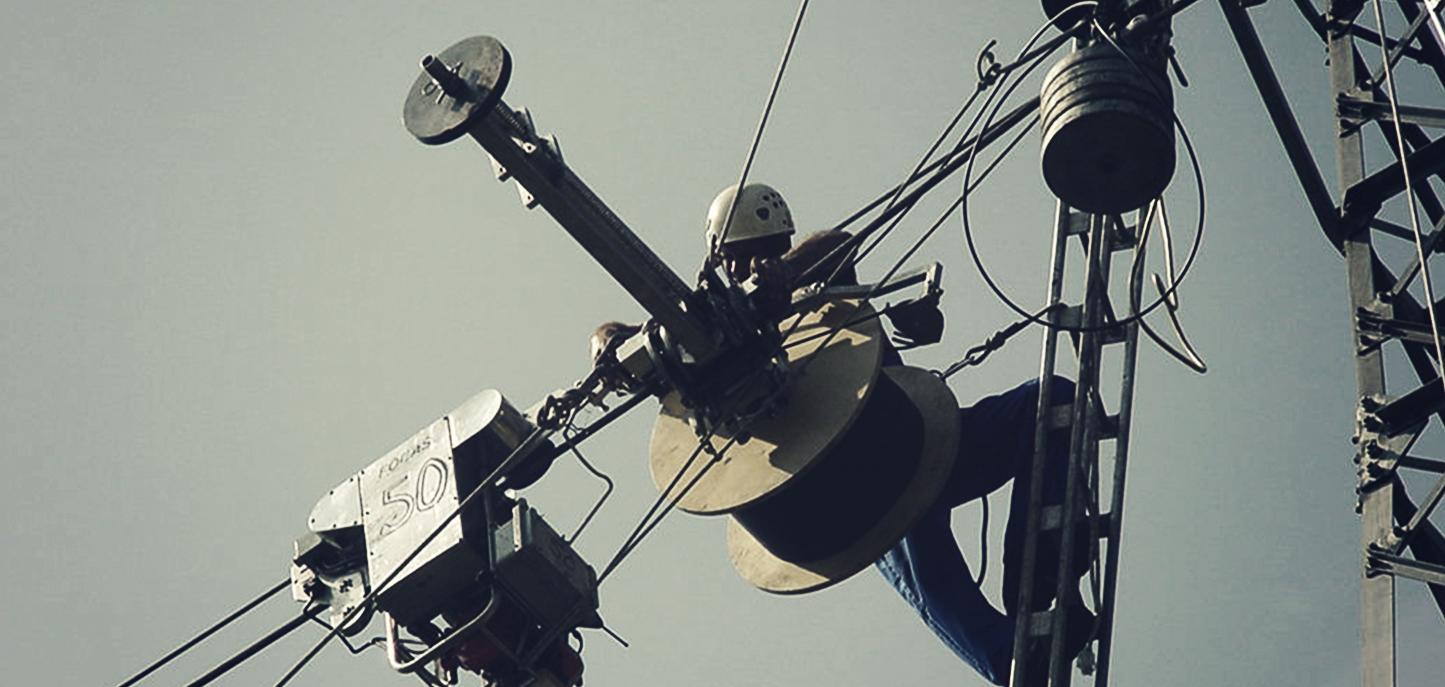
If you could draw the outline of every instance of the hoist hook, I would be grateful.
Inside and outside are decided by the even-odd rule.
[[[979,83],[982,88],[992,87],[1003,72],[1002,68],[998,63],[992,49],[997,43],[997,39],[991,39],[980,52],[976,60],[976,67]]]

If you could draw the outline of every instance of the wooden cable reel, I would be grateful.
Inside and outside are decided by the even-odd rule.
[[[699,439],[677,393],[665,397],[651,440],[650,461],[654,481],[661,490],[676,480],[679,488],[697,480],[677,503],[683,510],[702,515],[730,514],[728,545],[733,565],[744,578],[765,591],[797,594],[823,588],[858,573],[897,543],[935,500],[953,465],[958,444],[957,403],[947,385],[934,375],[918,368],[880,366],[883,333],[873,310],[865,301],[836,301],[782,323],[791,377],[784,392],[787,402],[777,414],[748,425],[749,441],[727,445],[733,437],[723,429],[708,438],[713,452],[697,452]]]

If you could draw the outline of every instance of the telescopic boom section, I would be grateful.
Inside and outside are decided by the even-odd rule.
[[[537,137],[529,122],[500,100],[510,74],[510,57],[498,41],[486,36],[467,39],[434,56],[423,58],[423,70],[411,89],[404,108],[404,120],[409,131],[424,143],[436,145],[470,134],[496,161],[501,179],[513,178],[697,361],[707,360],[714,355],[719,341],[702,313],[701,302],[679,277],[658,258],[564,163],[552,145]]]

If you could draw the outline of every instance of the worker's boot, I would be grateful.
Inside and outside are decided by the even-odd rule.
[[[1097,618],[1084,604],[1076,594],[1067,603],[1069,608],[1063,648],[1063,662],[1068,663],[1075,659],[1093,637]],[[1030,638],[1029,667],[1026,673],[1027,684],[1014,687],[1048,687],[1048,671],[1050,660],[1051,636]]]
[[[1029,611],[1045,611],[1053,604],[1058,588],[1058,570],[1061,551],[1061,531],[1054,530],[1039,533],[1033,589]],[[1073,584],[1089,570],[1091,562],[1090,531],[1087,522],[1076,523],[1069,581]],[[1022,572],[1021,551],[1009,560],[1007,556],[1004,562],[1005,573],[1002,590],[1005,607],[1012,614],[1018,607],[1020,581]]]

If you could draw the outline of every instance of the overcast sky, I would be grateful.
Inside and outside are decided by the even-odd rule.
[[[0,392],[0,434],[8,477],[0,482],[6,553],[0,567],[0,670],[9,684],[114,685],[286,575],[292,546],[317,498],[479,390],[496,387],[521,408],[587,374],[586,335],[602,319],[641,320],[642,310],[542,211],[526,211],[469,139],[432,149],[406,133],[399,112],[421,57],[477,33],[499,37],[516,66],[506,102],[531,109],[540,132],[557,134],[569,163],[662,258],[689,281],[702,251],[702,220],[713,194],[737,178],[797,6],[784,2],[208,2],[99,3],[57,0],[9,7],[0,28]],[[1197,376],[1151,346],[1141,353],[1121,571],[1113,685],[1358,685],[1358,538],[1351,445],[1354,387],[1343,263],[1316,227],[1214,3],[1203,2],[1177,20],[1175,45],[1191,87],[1176,91],[1178,115],[1195,139],[1208,191],[1204,245],[1181,293],[1183,324],[1212,369]],[[601,587],[602,614],[632,648],[591,632],[583,652],[589,686],[985,684],[934,638],[872,569],[822,593],[780,599],[751,588],[727,563],[722,519],[675,515]],[[783,190],[803,231],[829,227],[903,177],[974,86],[976,55],[993,38],[1001,60],[1018,51],[1043,19],[1031,2],[812,3],[751,176]],[[1030,135],[973,197],[971,218],[986,265],[1013,297],[1032,307],[1042,299],[1054,203],[1039,179],[1037,134]],[[655,495],[645,465],[653,408],[646,406],[584,445],[586,456],[618,482],[618,490],[577,546],[594,567],[605,564]],[[909,358],[938,369],[1016,318],[982,286],[954,216],[916,260],[946,263],[946,340]],[[1327,175],[1333,170],[1323,50],[1285,1],[1274,0],[1253,12]],[[1400,584],[1400,684],[1437,685],[1444,631],[1420,584]],[[964,403],[1036,375],[1042,333],[1034,328],[950,383]],[[280,598],[147,684],[181,685],[300,610]],[[573,462],[562,461],[528,497],[560,531],[575,528],[602,488]],[[316,686],[407,685],[374,649],[355,657],[332,645],[292,684]],[[272,685],[321,633],[309,626],[217,684]],[[1194,186],[1183,163],[1169,193],[1180,244],[1194,237]],[[978,505],[955,516],[966,553],[978,557]],[[931,205],[899,230],[917,237],[942,209]],[[1037,92],[1043,68],[1026,78],[1015,99]],[[862,265],[864,279],[887,269],[887,254]]]

